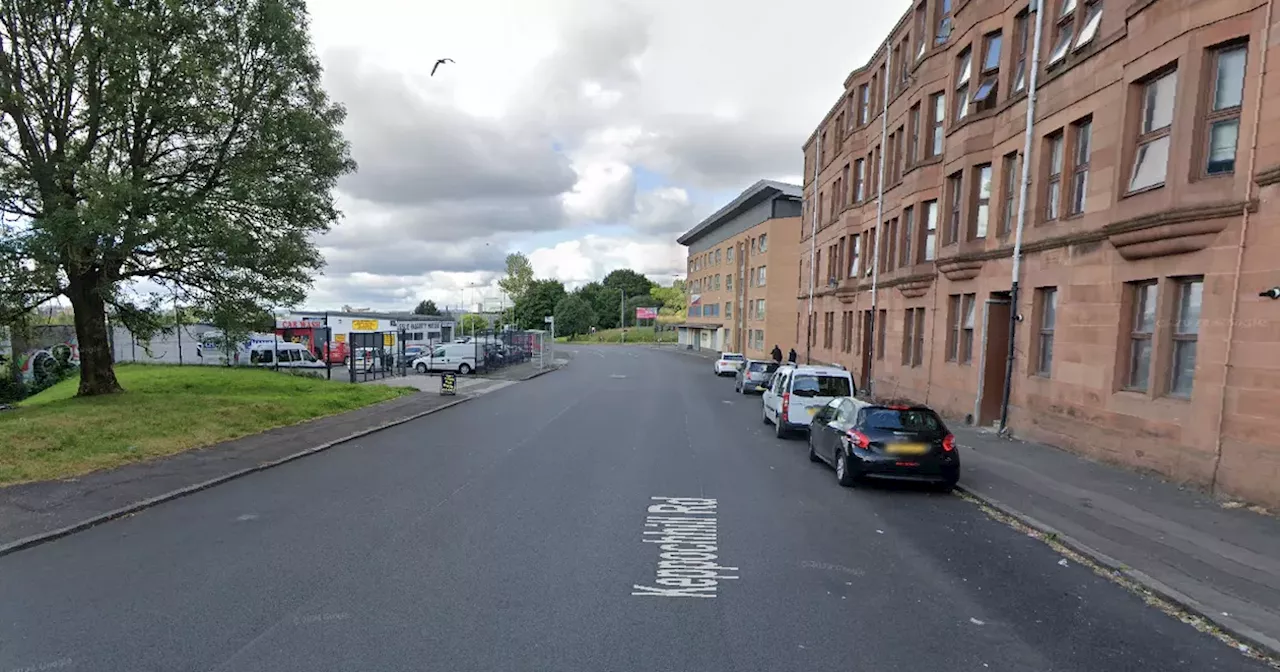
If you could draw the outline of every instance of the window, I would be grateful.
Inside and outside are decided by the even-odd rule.
[[[881,257],[879,262],[881,272],[891,272],[894,270],[896,261],[896,249],[898,218],[894,218],[885,224],[881,238]]]
[[[903,165],[905,161],[904,152],[905,136],[905,128],[900,126],[894,137],[894,143],[893,178],[892,182],[895,184],[901,181],[903,172]]]
[[[863,241],[866,248],[863,257],[871,257],[871,263],[865,264],[864,277],[872,277],[873,273],[878,271],[875,265],[877,260],[876,254],[877,250],[877,229],[874,227],[867,231]]]
[[[895,56],[895,63],[899,63],[899,90],[905,90],[910,78],[910,61],[908,57],[910,52],[910,34],[903,36],[900,51],[901,57]]]
[[[977,179],[975,186],[976,204],[974,208],[974,216],[968,232],[968,239],[986,238],[988,227],[993,173],[991,164],[985,164],[976,167]]]
[[[724,315],[727,319],[732,317],[732,302],[724,302]]]
[[[960,338],[959,334],[961,322],[960,312],[962,295],[953,294],[948,297],[948,305],[947,318],[948,330],[946,342],[946,361],[953,362],[957,361]]]
[[[931,114],[930,118],[931,136],[927,154],[929,158],[941,156],[944,150],[944,123],[946,112],[946,98],[945,93],[936,93],[931,96]]]
[[[937,200],[923,202],[924,214],[923,221],[924,225],[923,246],[923,261],[932,261],[936,258],[938,214]]]
[[[1171,138],[1171,132],[1177,84],[1177,71],[1173,70],[1157,76],[1143,84],[1141,93],[1142,115],[1141,122],[1129,188],[1131,192],[1163,185],[1166,177]]]
[[[999,68],[1001,59],[1002,33],[998,31],[984,36],[983,57],[981,68],[981,80],[973,97],[973,101],[979,111],[994,109],[998,99]]]
[[[961,170],[947,177],[947,194],[949,209],[947,228],[944,233],[944,245],[958,242],[961,218],[961,205],[963,190],[963,174]]]
[[[885,150],[886,151],[885,160],[884,177],[886,181],[886,187],[895,183],[895,167],[897,160],[896,151],[898,146],[896,132],[890,133],[886,139]]]
[[[1102,4],[1101,0],[1090,0],[1087,6],[1081,30],[1075,44],[1075,49],[1079,49],[1089,43],[1095,38],[1100,27],[1102,15]]]
[[[887,310],[882,309],[878,311],[877,322],[877,333],[876,356],[876,360],[884,360],[885,347],[886,343],[887,325]]]
[[[727,290],[733,290],[733,276],[734,275],[730,274],[725,276],[725,284]]]
[[[1047,287],[1038,290],[1039,317],[1036,364],[1036,374],[1045,377],[1050,377],[1054,343],[1054,333],[1056,322],[1057,300],[1057,288]]]
[[[1075,33],[1075,11],[1077,4],[1077,0],[1061,0],[1061,6],[1060,16],[1056,24],[1056,40],[1047,62],[1050,67],[1063,61],[1070,50]]]
[[[847,206],[850,202],[850,180],[851,168],[850,164],[846,163],[842,170],[840,181],[841,187],[841,204]]]
[[[831,348],[832,336],[831,312],[824,312],[822,315],[823,342],[822,347],[827,348]]]
[[[963,319],[960,326],[960,349],[959,356],[961,364],[969,364],[972,360],[974,335],[976,294],[963,294],[962,303]]]
[[[1016,220],[1016,205],[1018,181],[1020,177],[1018,173],[1018,156],[1016,151],[1004,156],[1002,164],[1002,181],[1003,203],[999,225],[999,235],[1006,235],[1012,231]]]
[[[855,161],[854,182],[854,188],[853,193],[855,202],[862,202],[865,197],[864,191],[865,177],[865,168],[866,166],[865,159],[860,158]]]
[[[756,302],[756,319],[764,319],[765,315],[765,299],[758,299]]]
[[[757,270],[758,277],[757,282],[757,286],[762,287],[766,285],[766,266],[760,266]]]
[[[939,0],[937,7],[937,29],[935,33],[935,44],[940,45],[945,43],[949,39],[952,27],[952,20],[951,13],[953,0]]]
[[[909,308],[905,310],[903,325],[903,347],[902,362],[903,366],[916,367],[921,366],[923,359],[924,331],[924,320],[925,310],[922,306],[918,308]]]
[[[726,248],[726,252],[725,257],[728,262],[733,262],[734,249],[731,245],[730,247]]]
[[[1015,17],[1014,49],[1015,67],[1012,92],[1017,93],[1023,91],[1027,83],[1027,65],[1028,47],[1030,34],[1029,27],[1029,13],[1025,11]]]
[[[1064,140],[1063,135],[1061,131],[1055,133],[1048,138],[1048,152],[1049,172],[1046,189],[1045,221],[1053,221],[1058,219],[1060,213],[1061,193],[1061,181],[1064,159]]]
[[[902,217],[902,228],[900,240],[900,266],[905,267],[910,266],[913,262],[913,243],[915,239],[914,234],[914,211],[912,207],[905,207]]]
[[[909,137],[907,145],[906,164],[909,168],[918,160],[919,154],[919,143],[921,115],[921,110],[920,103],[917,103],[910,108],[909,117]]]
[[[1196,354],[1203,293],[1203,280],[1200,278],[1180,279],[1177,284],[1178,300],[1172,336],[1172,365],[1170,375],[1169,393],[1174,396],[1191,397],[1196,361]]]
[[[1151,370],[1152,344],[1156,323],[1157,299],[1157,285],[1154,281],[1131,284],[1133,311],[1130,332],[1129,363],[1125,387],[1131,390],[1144,392],[1148,389]]]
[[[928,49],[927,8],[927,0],[921,0],[915,9],[915,19],[917,39],[916,60],[922,59]]]
[[[955,91],[955,109],[953,118],[957,122],[967,117],[969,102],[969,85],[972,69],[972,50],[966,47],[957,58],[958,63],[957,68]]]
[[[859,86],[859,102],[858,123],[860,126],[868,123],[870,118],[870,87],[866,84]]]
[[[1247,44],[1237,44],[1217,49],[1213,53],[1213,65],[1212,96],[1205,124],[1207,132],[1205,171],[1207,175],[1234,173],[1246,69]]]
[[[1073,129],[1074,145],[1073,154],[1073,164],[1069,214],[1074,215],[1082,214],[1085,208],[1090,161],[1091,141],[1091,118],[1087,118],[1074,124]]]
[[[768,243],[767,234],[761,234],[759,237],[759,244],[758,248],[760,253],[766,252],[768,248]]]
[[[842,138],[847,130],[845,122],[844,112],[842,111],[837,116],[836,121],[837,139]]]
[[[849,278],[856,278],[859,276],[860,254],[859,244],[860,242],[860,235],[854,234],[850,240],[850,255]]]

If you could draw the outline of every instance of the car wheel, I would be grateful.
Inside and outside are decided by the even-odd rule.
[[[784,422],[780,416],[774,423],[775,429],[775,437],[779,439],[786,439],[787,431],[783,427]]]
[[[420,363],[415,367],[419,374],[427,374],[427,368],[426,364]]]
[[[839,485],[843,487],[850,487],[854,486],[856,481],[849,467],[847,458],[843,450],[837,451],[836,466],[836,475]]]
[[[953,492],[958,482],[956,481],[947,480],[935,485],[937,491],[944,494],[949,494]]]
[[[767,407],[764,407],[762,403],[762,422],[767,425],[771,422],[768,416],[767,411]]]
[[[814,449],[812,433],[809,434],[808,441],[808,457],[811,462],[820,462],[821,460],[816,453]]]
[[[465,375],[472,373],[472,367],[465,363],[464,363],[459,366],[458,373]]]

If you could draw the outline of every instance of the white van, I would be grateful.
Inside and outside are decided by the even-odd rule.
[[[414,360],[412,366],[417,372],[425,374],[429,371],[455,371],[461,374],[468,374],[475,370],[477,345],[473,343],[449,343],[437,347],[427,355],[421,356]]]
[[[843,368],[824,366],[803,366],[787,365],[777,369],[762,396],[763,412],[763,422],[775,425],[775,435],[781,438],[793,431],[807,430],[814,415],[834,398],[852,396],[855,390],[851,374]]]
[[[304,344],[291,342],[268,343],[254,342],[249,345],[248,361],[251,366],[278,368],[298,368],[307,369],[316,368],[320,369],[327,368],[325,364],[317,359]]]

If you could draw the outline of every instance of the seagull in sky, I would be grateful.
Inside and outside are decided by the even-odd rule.
[[[435,74],[437,69],[444,63],[454,63],[453,59],[446,58],[442,58],[437,60],[433,66],[431,73],[431,77]]]

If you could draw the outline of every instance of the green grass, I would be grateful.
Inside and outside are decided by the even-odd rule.
[[[570,341],[565,337],[557,337],[557,342],[562,343],[570,342],[577,343],[622,343],[622,329],[599,330],[595,334],[579,336]],[[655,333],[653,328],[648,326],[628,327],[626,333],[625,343],[655,343]],[[661,335],[663,343],[676,343],[676,332],[671,330],[663,330]]]
[[[373,404],[416,392],[410,388],[354,384],[286,374],[262,369],[148,365],[118,365],[115,372],[126,393],[92,398],[75,398],[79,378],[64,381],[20,403],[16,410],[0,412],[0,485],[63,478],[171,454]]]

